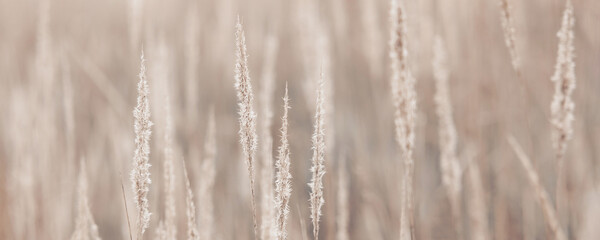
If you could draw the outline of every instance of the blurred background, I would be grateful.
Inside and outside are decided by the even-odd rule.
[[[214,109],[216,124],[216,172],[213,193],[214,239],[253,239],[249,182],[238,138],[239,125],[234,84],[236,19],[238,14],[245,28],[249,66],[260,123],[265,115],[258,102],[261,94],[270,94],[264,83],[269,77],[275,81],[268,100],[274,116],[267,133],[272,135],[274,157],[279,141],[285,83],[290,89],[289,137],[293,180],[288,229],[289,239],[312,239],[308,197],[317,82],[322,70],[326,84],[327,143],[324,205],[320,239],[335,239],[339,224],[338,174],[347,172],[348,233],[351,239],[398,239],[401,159],[394,132],[394,109],[390,92],[389,0],[334,0],[320,1],[158,0],[104,1],[74,0],[0,0],[0,239],[68,239],[74,230],[77,213],[77,179],[81,159],[86,159],[89,205],[102,239],[129,239],[121,186],[123,178],[130,216],[134,208],[128,176],[135,148],[132,111],[135,106],[141,51],[146,55],[152,117],[150,210],[153,214],[145,239],[154,239],[159,220],[164,218],[163,170],[166,105],[170,101],[174,132],[176,203],[178,238],[186,237],[185,194],[182,159],[186,162],[193,192],[198,193],[210,108]],[[438,123],[434,99],[435,87],[432,65],[434,35],[442,38],[447,49],[450,97],[458,136],[457,155],[463,169],[478,168],[484,206],[482,214],[489,239],[550,239],[540,207],[522,167],[505,139],[512,134],[530,157],[544,187],[555,202],[556,162],[551,136],[550,105],[554,88],[550,79],[554,71],[564,0],[511,1],[517,51],[521,59],[521,78],[514,72],[502,32],[500,0],[426,0],[405,1],[409,66],[417,82],[417,114],[415,152],[415,234],[417,239],[457,239],[449,202],[441,180]],[[573,138],[569,143],[564,166],[567,204],[559,216],[562,226],[571,239],[595,239],[600,233],[595,225],[600,218],[599,172],[600,113],[594,104],[600,102],[600,1],[573,0],[577,87],[573,95],[576,106]],[[460,222],[466,239],[473,239],[473,193],[468,177],[463,178]],[[259,142],[259,150],[270,147]]]

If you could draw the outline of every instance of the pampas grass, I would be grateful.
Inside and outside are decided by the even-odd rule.
[[[257,148],[256,119],[256,115],[253,109],[253,92],[248,68],[246,46],[245,37],[243,27],[238,15],[236,29],[237,54],[236,63],[236,72],[235,77],[236,81],[235,86],[237,92],[240,120],[239,118],[240,127],[239,134],[243,152],[250,180],[251,194],[251,200],[255,238],[258,239],[259,236],[258,231],[255,197],[255,189],[254,184],[255,180],[254,167],[255,155]]]
[[[149,157],[150,149],[149,144],[151,133],[151,127],[153,124],[150,120],[150,107],[148,98],[149,92],[146,77],[146,71],[144,55],[142,51],[141,58],[141,67],[139,75],[137,105],[134,110],[133,113],[135,119],[134,126],[136,136],[135,141],[136,148],[134,153],[133,164],[133,168],[130,175],[135,203],[137,211],[136,224],[136,239],[142,239],[145,231],[149,224],[151,214],[149,210],[149,206],[147,197],[151,182],[149,169],[151,165],[149,163]]]
[[[278,150],[278,157],[276,162],[277,174],[276,172],[275,193],[275,207],[276,211],[275,224],[276,226],[274,235],[277,240],[285,240],[288,236],[287,227],[286,229],[289,212],[289,203],[292,191],[291,181],[292,177],[290,170],[290,153],[288,139],[288,110],[290,110],[287,83],[286,86],[284,100],[284,110],[282,119],[281,136],[281,144]]]
[[[391,0],[390,21],[391,19],[390,52],[392,75],[391,80],[393,104],[395,108],[394,121],[395,125],[396,139],[399,145],[401,151],[404,169],[402,176],[401,192],[400,233],[401,240],[412,239],[414,234],[413,226],[414,222],[413,217],[413,186],[414,164],[413,158],[415,131],[416,105],[416,101],[415,80],[409,69],[408,62],[408,54],[406,36],[406,13],[402,2],[398,0]]]
[[[560,225],[555,209],[553,208],[548,194],[544,188],[541,184],[537,173],[533,167],[529,159],[515,139],[511,136],[509,136],[508,141],[521,163],[525,170],[529,181],[536,194],[538,202],[542,209],[546,223],[551,231],[553,235],[556,240],[567,240],[566,236]]]
[[[323,78],[323,73],[321,73],[321,78],[317,90],[316,114],[315,117],[314,132],[312,137],[313,153],[311,170],[312,174],[312,178],[309,184],[311,189],[310,196],[310,207],[313,230],[313,236],[315,240],[318,240],[319,228],[319,222],[321,214],[321,209],[324,203],[323,188],[323,177],[325,173],[324,156],[325,158],[325,131],[324,127],[325,123],[325,115],[323,89],[324,85]]]

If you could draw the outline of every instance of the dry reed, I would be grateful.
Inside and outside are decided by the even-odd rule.
[[[573,30],[574,24],[573,7],[571,1],[567,0],[566,6],[563,15],[561,28],[558,33],[559,41],[558,52],[554,75],[552,77],[555,91],[553,100],[551,105],[552,119],[552,123],[554,127],[554,142],[558,161],[562,163],[567,146],[567,142],[571,139],[573,130],[572,125],[574,118],[573,114],[575,106],[571,96],[576,84],[575,74],[574,69],[575,65],[574,60],[574,35]]]
[[[557,175],[556,194],[557,198],[556,201],[558,207],[558,197],[563,183],[562,181],[564,160],[567,148],[568,141],[572,138],[575,104],[571,97],[576,85],[574,54],[574,36],[573,29],[575,21],[572,4],[571,0],[567,0],[563,15],[561,27],[557,35],[559,39],[558,51],[554,75],[550,78],[554,83],[554,96],[551,105],[551,121],[553,128],[552,136],[556,155],[556,169]]]
[[[149,157],[150,149],[149,144],[151,133],[151,127],[153,124],[150,120],[150,107],[148,98],[149,92],[146,77],[146,71],[144,55],[142,51],[141,58],[141,67],[139,75],[139,80],[137,88],[138,94],[137,101],[137,105],[134,110],[133,113],[135,119],[134,126],[136,136],[135,141],[136,147],[133,160],[133,167],[130,178],[131,178],[135,204],[137,209],[137,216],[136,239],[142,239],[145,231],[149,224],[151,214],[149,211],[149,206],[147,196],[151,182],[149,169],[151,165],[149,163]]]
[[[238,15],[236,29],[237,54],[235,76],[236,81],[235,86],[237,92],[240,120],[239,118],[240,128],[239,132],[240,140],[250,180],[251,194],[251,200],[255,238],[257,240],[259,236],[258,231],[255,195],[255,188],[254,184],[255,180],[254,168],[255,154],[257,150],[256,115],[253,109],[253,94],[247,60],[247,56],[245,38],[243,27]]]
[[[292,176],[290,172],[290,153],[288,139],[288,108],[290,110],[287,83],[286,86],[284,99],[284,110],[282,119],[281,134],[281,144],[278,150],[278,157],[276,163],[276,169],[277,169],[275,186],[275,201],[276,215],[275,222],[276,228],[274,236],[278,240],[286,240],[288,235],[286,226],[289,213],[289,203],[292,191],[292,187],[291,182]]]
[[[325,123],[325,115],[323,89],[324,84],[323,77],[323,73],[321,73],[321,78],[317,90],[316,112],[315,119],[314,132],[312,137],[313,153],[311,170],[312,174],[312,178],[309,184],[311,189],[310,196],[310,204],[311,216],[313,227],[313,235],[315,240],[318,240],[319,228],[319,222],[321,214],[321,209],[324,203],[323,188],[323,177],[325,173],[324,156],[325,158],[325,131],[324,127]]]
[[[396,139],[401,150],[404,169],[402,176],[401,192],[400,237],[403,240],[414,238],[413,201],[413,183],[414,167],[413,152],[414,148],[416,108],[416,101],[415,80],[410,72],[407,60],[408,56],[406,36],[406,13],[402,2],[398,0],[391,0],[390,21],[391,19],[390,52],[392,74],[391,80],[393,103],[395,108],[394,121],[395,125]]]
[[[438,118],[440,157],[440,165],[442,176],[442,182],[446,190],[450,204],[454,226],[458,239],[463,239],[463,232],[461,222],[462,218],[461,209],[461,195],[462,185],[461,187],[462,172],[461,167],[456,154],[457,140],[457,135],[453,117],[453,113],[448,82],[449,75],[447,67],[447,55],[443,40],[438,36],[435,40],[433,48],[433,66],[436,90],[434,99],[436,106],[436,113]]]

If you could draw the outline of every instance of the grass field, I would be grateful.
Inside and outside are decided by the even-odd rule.
[[[600,31],[600,0],[451,0],[323,0],[253,0],[125,0],[0,0],[0,223],[0,239],[245,239],[270,240],[293,239],[424,239],[526,239],[599,239],[600,233],[600,119]]]

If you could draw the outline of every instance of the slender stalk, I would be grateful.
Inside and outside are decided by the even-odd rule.
[[[548,194],[541,184],[537,173],[533,167],[530,160],[521,147],[513,137],[509,135],[508,141],[513,149],[524,168],[527,174],[528,179],[536,194],[538,202],[542,208],[545,220],[548,227],[551,231],[556,240],[567,240],[566,236],[560,225],[555,209],[553,208]]]
[[[391,22],[390,51],[392,75],[391,81],[393,102],[395,109],[395,126],[396,138],[402,153],[403,166],[404,172],[402,175],[403,180],[401,186],[400,231],[400,240],[414,239],[413,198],[414,158],[413,157],[415,132],[416,104],[415,80],[409,69],[406,30],[406,13],[402,2],[398,0],[391,0],[391,5],[390,18]]]
[[[311,172],[312,172],[312,179],[309,185],[311,187],[310,200],[311,217],[313,226],[313,235],[315,240],[318,240],[319,232],[319,224],[321,213],[321,209],[324,203],[323,188],[323,177],[325,173],[324,156],[325,158],[325,131],[324,127],[325,123],[325,117],[323,89],[324,84],[323,79],[323,73],[321,73],[321,79],[317,91],[317,103],[315,121],[315,129],[312,137],[313,153]]]
[[[462,186],[461,182],[462,174],[462,170],[456,154],[457,140],[457,133],[452,115],[453,113],[448,83],[448,73],[445,47],[441,37],[436,37],[433,50],[434,56],[433,64],[436,90],[435,94],[436,112],[438,117],[439,133],[440,161],[440,165],[442,176],[442,182],[445,188],[450,203],[454,227],[458,239],[463,239],[462,219],[461,208],[461,196]]]
[[[136,137],[135,139],[136,149],[134,153],[133,164],[133,168],[130,175],[137,211],[137,218],[136,239],[142,239],[143,235],[149,224],[151,214],[149,210],[149,206],[147,196],[149,191],[149,187],[151,183],[149,169],[151,165],[149,163],[149,157],[150,149],[149,144],[151,133],[150,108],[148,96],[149,95],[148,84],[146,80],[146,71],[144,55],[142,51],[141,58],[141,68],[139,76],[137,105],[133,112],[135,120],[134,125]]]
[[[255,239],[259,239],[259,234],[257,222],[257,215],[254,184],[255,180],[254,168],[255,156],[258,144],[256,130],[256,115],[253,109],[253,95],[250,77],[248,68],[246,47],[245,38],[243,27],[238,15],[236,27],[237,52],[236,69],[235,77],[236,81],[235,85],[237,92],[240,120],[240,129],[239,134],[245,160],[250,179],[251,195],[251,201],[253,216],[253,220]]]
[[[276,185],[275,191],[276,221],[276,232],[275,236],[277,240],[283,240],[287,239],[287,229],[286,229],[289,212],[289,205],[292,189],[292,181],[291,183],[292,176],[290,172],[290,153],[288,139],[288,109],[290,109],[287,85],[287,82],[286,85],[284,100],[284,111],[282,119],[281,136],[281,144],[278,151],[279,151],[278,157],[276,163],[277,172],[275,185]]]

